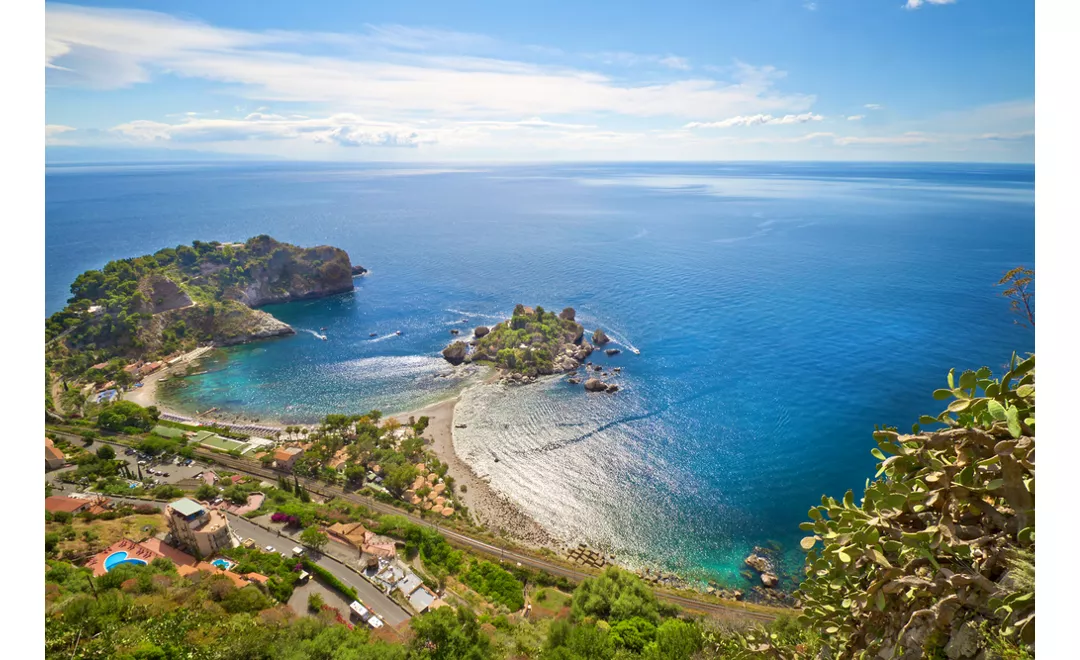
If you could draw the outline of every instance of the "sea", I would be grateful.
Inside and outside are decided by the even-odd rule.
[[[62,309],[73,277],[107,262],[197,240],[240,241],[262,233],[297,245],[338,245],[369,270],[350,294],[265,308],[299,331],[295,336],[229,348],[207,361],[206,372],[162,393],[168,406],[186,411],[217,408],[260,418],[310,423],[329,413],[410,410],[458,394],[455,448],[477,473],[565,541],[599,547],[627,565],[671,571],[693,580],[749,587],[742,560],[758,545],[776,552],[788,587],[795,586],[802,560],[798,525],[823,495],[859,494],[876,469],[871,434],[878,423],[908,430],[921,414],[937,414],[943,405],[930,397],[951,368],[1003,367],[1012,353],[1034,351],[1034,332],[1016,323],[996,282],[1011,266],[1034,265],[1034,167],[1030,165],[776,162],[486,165],[393,165],[288,163],[216,163],[49,166],[46,173],[46,313]],[[621,354],[594,353],[593,362],[621,369],[616,394],[590,394],[556,376],[524,387],[476,384],[477,378],[453,378],[438,352],[454,337],[508,317],[517,302],[557,311],[571,305],[586,329],[603,328]]]

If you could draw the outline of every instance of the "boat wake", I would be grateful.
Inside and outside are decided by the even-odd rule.
[[[396,337],[400,336],[400,333],[395,332],[369,339],[369,342],[374,343],[379,342]]]
[[[476,312],[471,312],[462,310],[447,308],[445,311],[463,316],[464,317],[469,317],[491,319],[502,321],[509,315],[495,315]]]
[[[609,337],[612,343],[619,345],[636,355],[640,355],[640,350],[636,347],[627,339],[615,331],[606,329],[605,332]]]
[[[309,333],[317,339],[327,341],[327,335],[318,333],[314,330],[303,328],[299,328],[300,331]]]

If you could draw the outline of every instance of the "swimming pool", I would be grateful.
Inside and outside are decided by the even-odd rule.
[[[227,559],[219,558],[211,562],[213,565],[225,570],[229,570],[235,564]]]
[[[140,565],[145,565],[148,563],[144,560],[135,558],[128,558],[128,553],[125,551],[119,551],[111,554],[104,560],[104,567],[107,572],[110,571],[118,565],[124,563]]]

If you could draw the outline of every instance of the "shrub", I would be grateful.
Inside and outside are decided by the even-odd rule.
[[[880,461],[876,479],[869,483],[859,505],[849,490],[841,502],[827,496],[808,512],[811,519],[800,527],[813,535],[805,538],[807,577],[798,590],[804,602],[804,623],[822,632],[841,657],[878,655],[884,644],[895,644],[897,652],[936,654],[952,632],[986,618],[1012,642],[1034,642],[1034,585],[1008,577],[1026,572],[1014,563],[1034,554],[1035,356],[1020,361],[1014,354],[1007,373],[997,381],[988,368],[948,375],[948,388],[933,392],[937,400],[953,399],[939,416],[919,419],[921,423],[945,424],[945,429],[924,432],[915,424],[912,434],[901,434],[889,427],[874,432],[877,447],[870,452]]]

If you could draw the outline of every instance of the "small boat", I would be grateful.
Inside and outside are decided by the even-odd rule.
[[[399,330],[394,332],[395,335],[401,335],[402,333],[403,332]]]
[[[369,337],[375,337],[379,334],[378,333],[372,332],[373,333],[369,333]]]
[[[326,331],[327,329],[327,327],[321,327],[320,330],[322,331]]]
[[[327,341],[327,339],[326,335],[320,335],[319,338],[320,339],[323,341]]]

